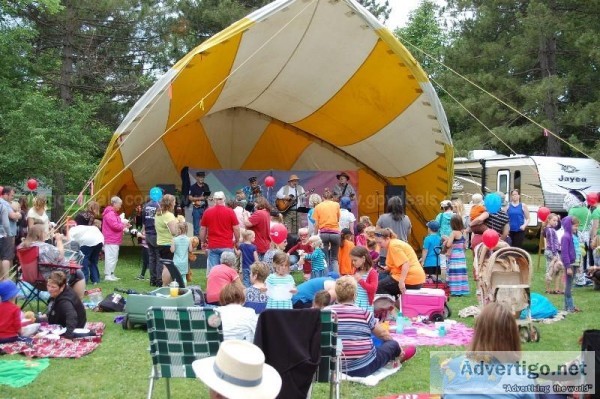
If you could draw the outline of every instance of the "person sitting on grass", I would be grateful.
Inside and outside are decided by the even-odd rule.
[[[372,312],[355,306],[356,299],[357,283],[353,276],[342,276],[336,281],[335,290],[338,304],[326,307],[336,313],[338,320],[338,336],[342,342],[343,351],[341,369],[345,374],[357,377],[366,377],[374,373],[396,358],[400,358],[401,363],[407,361],[416,354],[416,347],[408,346],[402,350],[399,345],[374,317]],[[379,347],[375,347],[371,335],[373,334],[383,342]]]
[[[316,293],[314,298],[313,301],[312,308],[319,309],[323,309],[331,304],[331,296],[327,290],[321,290]]]
[[[251,265],[250,272],[250,278],[252,285],[246,289],[245,300],[244,306],[251,308],[258,314],[265,310],[267,302],[266,286],[265,281],[270,273],[269,267],[264,262],[256,262]]]
[[[221,306],[217,308],[223,324],[223,340],[235,339],[253,342],[258,316],[252,309],[243,306],[245,301],[244,288],[239,284],[235,283],[231,283],[223,287],[219,296],[219,303]]]
[[[232,283],[238,284],[243,290],[243,286],[239,275],[235,269],[236,257],[234,253],[229,251],[226,251],[221,254],[220,259],[221,264],[214,266],[210,271],[207,278],[206,298],[206,302],[211,305],[218,305],[219,297],[221,291],[227,284]]]

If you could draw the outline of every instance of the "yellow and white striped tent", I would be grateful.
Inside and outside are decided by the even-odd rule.
[[[413,221],[415,243],[426,231],[422,223],[436,215],[440,201],[451,193],[453,149],[446,118],[436,93],[424,72],[405,47],[366,10],[354,0],[278,0],[237,22],[191,51],[153,85],[135,105],[114,134],[95,179],[98,199],[105,204],[112,194],[137,199],[157,183],[180,184],[180,170],[185,166],[202,169],[267,170],[357,170],[359,183],[359,214],[376,218],[378,205],[382,212],[384,187],[389,184],[406,186],[408,215]]]

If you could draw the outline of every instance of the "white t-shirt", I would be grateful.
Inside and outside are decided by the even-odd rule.
[[[341,230],[345,228],[349,228],[350,230],[350,226],[354,226],[353,225],[356,220],[356,219],[353,213],[347,210],[342,208],[340,211],[339,227],[340,229]]]
[[[230,339],[244,340],[253,343],[258,316],[253,309],[244,307],[238,304],[230,304],[228,305],[219,307],[216,309],[221,317],[223,328],[223,332],[224,340],[232,340]]]
[[[102,232],[95,226],[78,225],[69,229],[69,238],[73,241],[82,246],[92,247],[104,243],[104,238]]]
[[[43,225],[45,234],[44,235],[45,240],[50,239],[49,219],[47,215],[45,209],[42,215],[38,214],[34,207],[30,208],[27,214],[27,219],[33,219],[35,222],[35,224],[41,224]]]

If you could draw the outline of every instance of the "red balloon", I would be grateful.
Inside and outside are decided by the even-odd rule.
[[[274,187],[275,183],[276,182],[274,177],[272,176],[267,176],[264,181],[265,186],[270,188]]]
[[[593,193],[588,193],[586,199],[589,206],[594,206],[598,203],[599,199],[598,197],[598,193],[592,192]]]
[[[287,229],[284,224],[279,223],[275,223],[270,229],[270,237],[272,241],[276,244],[280,244],[284,242],[287,238],[288,233]]]
[[[34,179],[32,178],[27,181],[27,187],[31,190],[33,191],[34,190],[38,187],[38,182]]]
[[[551,212],[547,207],[540,207],[538,210],[537,214],[540,221],[544,222],[548,219],[547,218]]]
[[[500,237],[498,233],[494,230],[492,229],[488,229],[483,233],[482,238],[484,245],[490,249],[491,249],[495,248],[499,241]]]

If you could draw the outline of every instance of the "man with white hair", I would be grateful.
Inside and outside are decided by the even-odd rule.
[[[111,205],[106,207],[103,213],[102,226],[102,233],[104,237],[105,267],[105,281],[116,281],[120,279],[114,275],[118,259],[119,251],[119,247],[122,242],[123,232],[126,228],[130,227],[130,223],[121,219],[118,212],[119,212],[122,206],[122,200],[117,196],[113,196],[111,199]]]
[[[205,211],[201,221],[201,226],[199,239],[203,249],[207,249],[207,276],[210,272],[211,268],[219,263],[223,252],[233,252],[233,249],[239,241],[240,233],[239,222],[233,209],[225,205],[225,195],[222,191],[214,192],[213,198],[216,205],[209,208]]]

